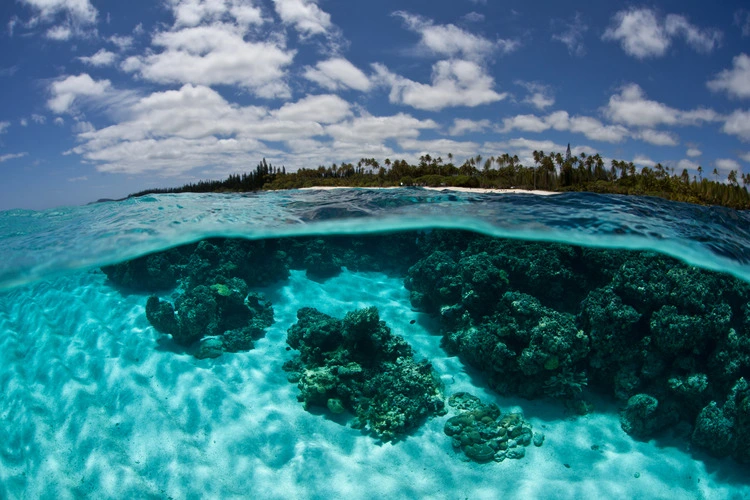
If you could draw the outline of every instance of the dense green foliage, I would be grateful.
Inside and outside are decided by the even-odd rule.
[[[356,164],[344,163],[287,173],[284,167],[279,169],[267,163],[265,159],[252,172],[239,175],[230,175],[225,181],[202,181],[176,188],[146,190],[130,196],[137,196],[152,193],[209,192],[242,192],[260,190],[292,189],[319,186],[374,187],[407,186],[540,189],[554,191],[582,191],[600,193],[656,196],[672,200],[708,205],[720,205],[738,209],[750,209],[750,195],[747,190],[750,174],[738,174],[743,186],[739,185],[737,171],[730,172],[725,183],[719,181],[718,170],[713,171],[714,180],[703,178],[703,168],[698,167],[698,176],[691,177],[685,169],[678,175],[674,170],[657,163],[654,167],[643,167],[639,172],[632,162],[612,160],[608,167],[600,155],[565,155],[534,150],[534,166],[522,166],[517,156],[504,155],[483,159],[480,155],[469,159],[460,166],[453,165],[451,154],[446,164],[441,157],[421,156],[418,164],[412,165],[403,160],[385,160],[382,165],[373,158],[363,158]]]

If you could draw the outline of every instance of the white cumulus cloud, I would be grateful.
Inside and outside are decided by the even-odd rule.
[[[445,57],[458,58],[474,60],[481,60],[496,52],[507,54],[517,49],[520,45],[520,41],[508,39],[498,39],[494,41],[462,29],[452,24],[443,25],[435,24],[432,20],[403,11],[395,11],[394,15],[403,19],[406,27],[420,35],[420,46],[431,53]]]
[[[105,49],[101,49],[91,56],[85,56],[77,58],[85,64],[97,67],[103,67],[113,65],[117,58],[117,55]]]
[[[603,40],[618,41],[627,54],[640,59],[663,56],[670,44],[670,40],[664,28],[658,20],[655,13],[651,9],[642,8],[619,11],[615,14],[610,25],[604,33]]]
[[[716,92],[725,91],[730,97],[739,98],[750,98],[750,56],[744,53],[733,58],[733,65],[732,69],[726,69],[717,74],[714,79],[709,81],[707,85],[709,89]]]
[[[113,35],[106,39],[108,41],[117,47],[120,51],[124,51],[129,49],[133,45],[134,39],[132,36],[122,35]]]
[[[452,126],[449,131],[449,135],[454,136],[458,136],[473,132],[482,132],[492,127],[491,123],[488,119],[478,120],[455,118]]]
[[[702,29],[690,23],[684,16],[673,14],[668,15],[662,20],[654,10],[647,8],[630,8],[616,13],[602,36],[602,40],[619,42],[624,51],[630,56],[640,59],[663,56],[675,38],[683,38],[690,47],[699,52],[709,53],[719,46],[722,36],[721,31],[710,29]]]
[[[273,110],[257,106],[239,106],[228,102],[210,87],[186,84],[177,90],[158,92],[142,98],[129,108],[130,116],[113,125],[95,130],[87,129],[79,132],[78,137],[80,144],[71,151],[96,164],[99,171],[127,173],[153,172],[160,175],[179,175],[196,168],[213,168],[220,165],[231,169],[246,168],[249,162],[271,154],[281,155],[261,141],[286,141],[303,140],[325,135],[324,125],[350,116],[349,104],[337,96],[310,96]]]
[[[737,161],[733,159],[718,159],[715,161],[715,165],[718,170],[728,173],[733,170],[740,172],[742,171],[741,165]]]
[[[167,0],[172,10],[175,18],[174,28],[193,27],[205,22],[234,21],[244,26],[257,25],[263,24],[262,11],[250,0]]]
[[[551,129],[582,134],[591,140],[614,143],[620,142],[630,135],[626,128],[618,125],[605,125],[600,121],[592,117],[584,116],[571,116],[565,111],[557,111],[542,117],[533,114],[517,115],[503,120],[502,132],[508,132],[514,130],[539,133]]]
[[[87,0],[18,0],[30,8],[34,15],[27,21],[28,26],[43,25],[52,25],[47,29],[46,38],[58,41],[64,41],[76,36],[87,36],[92,33],[98,16],[98,10]]]
[[[420,120],[404,113],[400,113],[393,116],[369,116],[357,117],[342,123],[327,126],[325,131],[337,141],[367,144],[378,143],[386,139],[418,138],[421,129],[438,129],[438,124],[432,120]]]
[[[392,103],[404,104],[418,109],[436,111],[449,107],[464,106],[473,107],[502,100],[507,97],[507,93],[497,93],[494,89],[494,80],[483,68],[473,61],[458,60],[438,61],[433,65],[432,80],[430,84],[416,82],[392,73],[384,66],[380,64],[373,65],[379,81],[383,84],[391,87],[389,98]]]
[[[338,122],[348,117],[352,114],[350,104],[343,99],[335,95],[316,95],[303,98],[296,102],[284,104],[281,108],[270,114],[280,120],[291,121],[307,121],[328,124]]]
[[[52,20],[61,15],[67,17],[76,22],[81,23],[95,23],[98,13],[89,0],[19,0],[24,4],[30,7],[41,20],[48,21]]]
[[[700,53],[710,53],[721,44],[722,34],[719,30],[705,29],[701,29],[690,23],[684,16],[674,14],[670,14],[666,16],[665,25],[665,29],[668,34],[673,37],[682,37],[690,47]]]
[[[652,167],[656,165],[656,162],[651,159],[650,158],[643,155],[636,155],[633,160],[633,163],[637,165],[649,167]]]
[[[405,150],[414,152],[414,156],[421,156],[425,154],[429,154],[434,158],[441,157],[446,161],[449,153],[459,157],[467,157],[476,155],[479,148],[479,144],[471,141],[456,141],[447,139],[425,140],[407,138],[398,140],[398,145]]]
[[[122,70],[136,73],[144,79],[160,83],[190,83],[200,85],[235,85],[253,92],[260,97],[289,97],[290,91],[285,79],[286,67],[290,65],[296,53],[270,41],[245,41],[243,29],[231,24],[214,24],[209,26],[199,26],[173,31],[156,33],[151,43],[163,51],[129,58],[122,63]]]
[[[98,97],[102,96],[111,88],[111,84],[109,80],[102,80],[96,81],[89,75],[84,73],[76,76],[70,76],[55,81],[50,85],[49,90],[51,96],[47,102],[48,108],[59,115],[70,111],[76,100],[82,97]]]
[[[348,88],[363,91],[368,91],[371,87],[371,83],[368,77],[358,68],[346,59],[338,57],[318,62],[315,67],[306,66],[304,70],[303,76],[307,79],[316,83],[322,87],[331,90],[340,90]]]
[[[523,102],[531,105],[540,110],[544,110],[555,103],[555,99],[551,87],[535,82],[527,82],[518,80],[514,83],[523,87],[527,90],[528,94]]]
[[[710,122],[717,121],[721,118],[713,110],[702,108],[686,111],[682,111],[653,100],[647,99],[642,88],[636,84],[631,83],[621,87],[620,92],[610,97],[608,104],[602,111],[611,121],[629,126],[651,128],[661,125],[697,125],[703,122]]]
[[[317,0],[273,0],[276,11],[283,23],[293,25],[297,31],[304,36],[308,36],[326,33],[333,27],[330,15],[321,9],[317,4]]]
[[[523,115],[518,115],[503,119],[503,123],[502,132],[508,132],[512,130],[518,130],[537,133],[545,131],[551,128],[551,124],[543,118],[530,114]]]
[[[679,144],[679,138],[672,132],[649,129],[644,129],[634,133],[633,137],[654,145],[661,146],[675,146]]]
[[[730,135],[734,135],[745,141],[750,141],[750,110],[747,111],[743,110],[736,110],[728,116],[722,128],[723,132]]]

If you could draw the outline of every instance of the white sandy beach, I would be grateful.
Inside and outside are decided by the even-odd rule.
[[[235,498],[294,499],[371,498],[496,499],[505,497],[539,499],[725,499],[750,497],[750,480],[745,469],[731,462],[690,455],[681,441],[636,442],[620,429],[616,408],[600,403],[596,413],[576,418],[554,403],[497,397],[483,386],[482,379],[440,349],[435,327],[425,315],[412,311],[400,280],[376,273],[346,273],[321,283],[308,280],[302,272],[294,272],[286,284],[265,290],[275,307],[276,323],[253,351],[202,361],[174,351],[171,342],[151,328],[144,316],[145,295],[123,294],[108,287],[102,273],[77,274],[0,296],[0,416],[0,498]],[[518,410],[547,438],[542,448],[529,447],[525,458],[481,465],[464,461],[441,430],[449,415],[431,420],[403,442],[383,444],[345,425],[347,420],[322,412],[308,414],[296,400],[297,388],[288,382],[280,366],[295,353],[286,350],[286,329],[296,321],[296,309],[310,305],[336,317],[366,305],[378,305],[383,320],[411,343],[419,354],[431,359],[449,394],[463,390],[500,405],[503,411]]]
[[[467,188],[465,187],[453,187],[449,186],[441,187],[432,187],[422,186],[423,189],[438,191],[442,191],[446,190],[451,191],[471,193],[483,193],[506,194],[529,194],[546,196],[551,195],[556,195],[561,193],[542,190],[510,189]],[[357,187],[335,186],[315,186],[313,187],[299,188],[302,190],[324,190],[351,189]],[[391,187],[376,187],[358,188],[361,189],[402,189],[398,185]]]

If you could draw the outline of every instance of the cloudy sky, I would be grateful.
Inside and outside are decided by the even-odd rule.
[[[750,5],[740,1],[659,1],[646,4],[595,1],[517,0],[352,1],[342,0],[2,0],[0,8],[0,208],[45,208],[121,196],[144,188],[171,186],[252,169],[263,158],[289,169],[356,161],[362,157],[415,159],[425,153],[462,160],[468,156],[516,154],[530,166],[531,150],[563,151],[569,142],[573,149],[647,165],[658,162],[694,173],[699,164],[707,172],[750,172]]]

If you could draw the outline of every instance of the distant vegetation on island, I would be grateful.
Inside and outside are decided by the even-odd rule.
[[[720,181],[718,169],[706,173],[699,165],[696,175],[690,176],[686,169],[677,175],[674,169],[658,164],[638,170],[632,162],[613,160],[607,166],[600,155],[548,153],[533,151],[534,166],[523,166],[517,156],[503,155],[484,159],[479,155],[466,161],[460,166],[455,166],[451,153],[445,162],[442,157],[420,156],[418,164],[412,165],[403,160],[385,160],[382,164],[373,158],[363,158],[357,164],[345,163],[287,172],[284,167],[278,168],[262,160],[252,172],[232,175],[221,181],[201,181],[175,188],[151,189],[132,194],[128,197],[155,193],[210,192],[240,192],[291,189],[320,186],[361,187],[421,186],[545,190],[560,192],[580,191],[599,193],[655,196],[677,201],[708,205],[719,205],[737,209],[750,209],[750,197],[747,188],[750,183],[750,174],[741,174],[738,181],[738,171],[730,171],[725,183]]]

